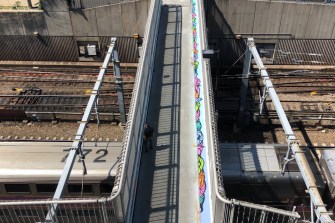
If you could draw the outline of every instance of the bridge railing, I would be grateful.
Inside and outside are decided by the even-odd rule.
[[[79,222],[95,222],[99,223],[116,222],[132,222],[132,217],[137,180],[141,155],[141,149],[143,138],[143,127],[146,119],[154,62],[156,44],[162,0],[152,0],[149,11],[142,48],[140,55],[135,82],[124,135],[123,144],[117,168],[117,173],[113,190],[110,197],[104,198],[63,199],[55,200],[49,199],[35,200],[0,201],[0,222],[4,222],[8,223],[15,222],[45,222],[45,217],[52,207],[57,206],[58,210],[52,210],[57,213],[50,222],[62,222],[66,223]]]
[[[206,104],[206,119],[209,120],[206,129],[209,140],[208,145],[208,151],[210,174],[209,179],[210,177],[212,183],[208,186],[211,191],[211,202],[213,217],[213,222],[233,223],[264,222],[272,222],[293,223],[298,222],[300,215],[293,211],[287,211],[263,205],[260,205],[242,201],[227,198],[225,192],[222,178],[221,161],[219,146],[217,126],[217,116],[215,112],[214,94],[212,87],[212,80],[209,60],[204,60],[203,75],[207,79],[203,84],[203,88],[208,90],[204,94]],[[199,4],[199,10],[202,13],[197,13],[199,17],[200,26],[202,30],[199,31],[202,42],[202,49],[207,49],[208,47],[205,22],[203,1],[198,0],[196,4]]]
[[[128,117],[123,140],[123,147],[117,174],[111,198],[114,202],[118,218],[118,221],[123,222],[131,222],[132,216],[138,176],[143,138],[143,128],[146,121],[151,85],[152,76],[154,68],[154,62],[159,21],[162,1],[160,0],[152,0],[148,14],[143,43],[140,51],[140,55],[132,97],[128,114]]]
[[[114,210],[112,202],[108,202],[106,198],[82,198],[80,199],[64,199],[56,201],[51,199],[47,200],[37,200],[5,201],[1,201],[0,206],[0,223],[6,223],[45,222],[45,217],[53,205],[51,204],[58,204],[58,208],[55,221],[59,223],[70,223],[93,222],[99,223],[102,222],[116,222],[117,219]]]

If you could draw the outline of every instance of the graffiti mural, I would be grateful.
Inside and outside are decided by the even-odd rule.
[[[201,50],[199,32],[200,28],[199,28],[197,0],[192,0],[192,21],[193,43],[194,76],[195,92],[195,111],[196,125],[197,143],[198,165],[198,172],[199,194],[200,218],[201,222],[210,222],[209,197],[207,187],[206,172],[206,148],[205,146],[207,142],[205,134],[203,133],[204,117],[203,94],[203,88],[201,84],[202,76],[201,70],[202,70],[200,60],[201,56],[200,54]]]

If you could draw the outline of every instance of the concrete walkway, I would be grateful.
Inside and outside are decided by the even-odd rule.
[[[192,48],[191,9],[190,4],[185,2],[164,2],[162,10],[157,45],[154,73],[147,120],[156,131],[153,140],[154,151],[143,152],[134,211],[133,222],[172,222],[191,223],[198,222],[198,208],[199,204],[198,191],[197,156],[195,132],[194,85],[194,79],[192,60],[193,53]]]

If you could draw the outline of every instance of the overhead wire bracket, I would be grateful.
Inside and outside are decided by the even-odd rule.
[[[299,142],[296,138],[277,94],[273,86],[269,76],[265,68],[257,50],[253,38],[248,38],[248,46],[253,55],[255,61],[263,79],[263,83],[275,107],[278,116],[283,128],[286,135],[289,148],[286,156],[286,160],[289,160],[288,156],[291,150],[292,151],[306,186],[310,195],[310,198],[315,208],[314,209],[318,220],[316,221],[323,223],[334,223],[326,209],[324,203],[316,185],[316,181],[314,175],[306,158],[303,150],[299,147]]]
[[[77,154],[78,154],[82,162],[85,174],[87,174],[87,169],[84,161],[85,157],[82,149],[83,139],[89,120],[91,114],[93,109],[96,104],[99,90],[101,86],[109,63],[113,53],[116,42],[116,37],[111,37],[111,43],[98,76],[93,88],[82,118],[75,136],[67,159],[65,164],[59,181],[56,190],[52,199],[56,200],[60,199],[66,186],[72,170],[75,160]],[[47,222],[54,222],[56,218],[57,208],[58,210],[58,204],[52,204],[49,206],[49,210],[45,220]]]

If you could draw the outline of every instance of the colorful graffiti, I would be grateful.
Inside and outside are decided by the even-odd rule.
[[[198,23],[198,19],[197,14],[198,10],[197,5],[197,0],[192,0],[192,21],[193,43],[193,48],[194,70],[195,96],[196,126],[197,140],[198,164],[198,174],[199,192],[200,212],[202,213],[204,210],[204,205],[206,197],[206,188],[205,165],[205,159],[203,158],[205,155],[203,152],[205,147],[201,116],[201,111],[203,111],[202,106],[203,101],[202,100],[202,93],[201,78],[199,78],[201,74],[201,70],[199,64],[199,57],[200,57],[199,53],[200,49],[199,43],[198,28],[199,30]]]

